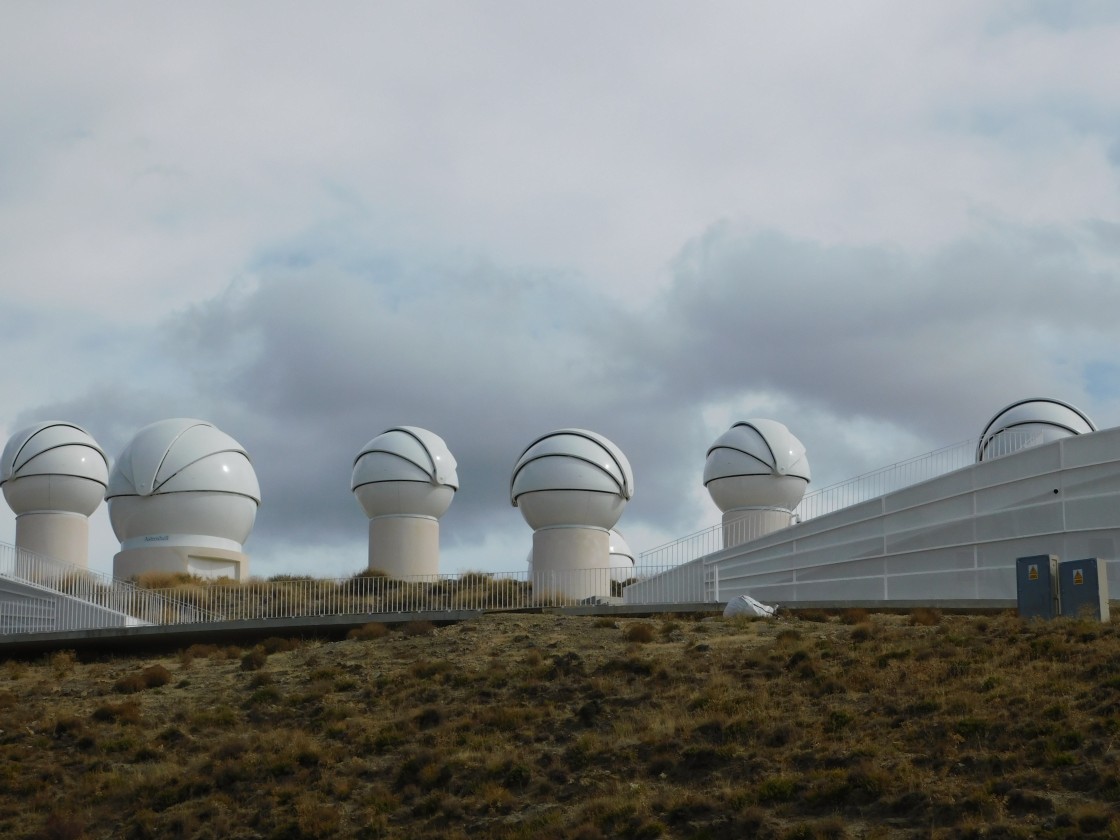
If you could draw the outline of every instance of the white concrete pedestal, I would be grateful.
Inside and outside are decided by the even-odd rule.
[[[31,552],[84,568],[88,568],[89,523],[88,517],[80,513],[51,511],[47,512],[32,512],[21,514],[16,518],[16,545]]]
[[[390,578],[403,578],[415,576],[434,576],[439,574],[439,520],[433,517],[417,515],[391,515],[371,518],[369,526],[368,570],[385,572]]]
[[[774,508],[743,508],[725,511],[722,518],[723,532],[723,547],[728,548],[742,544],[790,526],[793,520],[793,515],[789,510]]]
[[[611,595],[610,552],[609,530],[577,526],[554,526],[535,530],[533,538],[532,573],[534,593],[556,593],[576,601],[594,597],[607,597]]]

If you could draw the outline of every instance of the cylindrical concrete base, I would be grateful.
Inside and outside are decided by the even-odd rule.
[[[147,573],[185,574],[214,579],[224,577],[244,582],[249,579],[249,562],[246,554],[230,550],[214,548],[200,548],[185,546],[164,546],[126,549],[114,555],[113,576],[120,579],[135,578]]]
[[[369,525],[368,567],[369,571],[380,571],[395,579],[416,576],[434,576],[439,574],[439,521],[432,517],[409,515],[380,516],[371,519]]]
[[[27,512],[16,517],[16,545],[31,552],[83,568],[88,568],[89,520],[86,516],[74,512]]]
[[[608,529],[558,526],[536,530],[533,537],[532,578],[534,594],[553,593],[574,601],[611,595],[610,542]]]
[[[793,514],[788,510],[769,508],[749,508],[726,511],[722,517],[724,549],[742,544],[790,526],[793,521]]]

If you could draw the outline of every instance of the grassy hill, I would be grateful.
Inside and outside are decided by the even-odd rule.
[[[80,660],[64,651],[35,662],[0,662],[0,836],[8,838],[315,838],[669,838],[1120,837],[1120,625],[1073,621],[1023,623],[1013,616],[872,615],[853,610],[836,616],[810,611],[773,621],[689,615],[642,619],[499,613],[454,625],[371,626],[342,641],[271,639],[253,648],[196,646],[171,655]]]

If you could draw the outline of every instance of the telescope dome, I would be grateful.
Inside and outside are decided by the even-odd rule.
[[[18,514],[40,511],[61,511],[90,516],[104,499],[108,478],[108,462],[102,449],[85,429],[74,424],[52,420],[25,428],[11,436],[0,458],[0,483],[5,497],[13,511]]]
[[[355,459],[352,475],[352,490],[368,516],[419,515],[438,518],[447,510],[459,485],[455,460],[445,442],[441,437],[425,429],[408,426],[390,428],[368,442]]]
[[[635,564],[635,555],[621,533],[615,529],[610,529],[609,536],[610,551],[609,558],[609,564],[611,580],[624,581],[631,577]]]
[[[122,452],[110,475],[107,495],[113,529],[124,546],[150,535],[196,535],[232,541],[240,546],[251,533],[260,499],[259,483],[246,451],[238,442],[206,421],[186,418],[176,418],[156,422],[140,430]]]
[[[782,423],[764,418],[737,422],[714,442],[707,452],[703,480],[714,502],[723,512],[747,508],[774,508],[792,511],[799,503],[811,478],[805,447]]]
[[[1013,403],[1001,410],[991,419],[982,432],[977,449],[976,461],[990,460],[1010,454],[1024,448],[1038,445],[1071,436],[1096,431],[1096,427],[1086,415],[1074,406],[1055,399],[1045,398],[1030,398]]]
[[[580,429],[560,429],[538,438],[523,451],[513,470],[510,489],[511,504],[519,508],[527,523],[535,529],[561,525],[572,525],[609,529],[616,523],[633,492],[633,474],[627,458],[613,442],[596,433]]]

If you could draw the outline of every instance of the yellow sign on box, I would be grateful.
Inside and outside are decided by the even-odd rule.
[[[1038,567],[1035,565],[1030,565],[1028,575],[1029,580],[1038,580],[1039,576]]]
[[[1074,585],[1082,585],[1084,582],[1084,578],[1083,574],[1081,570],[1075,570],[1073,577],[1073,581]]]

